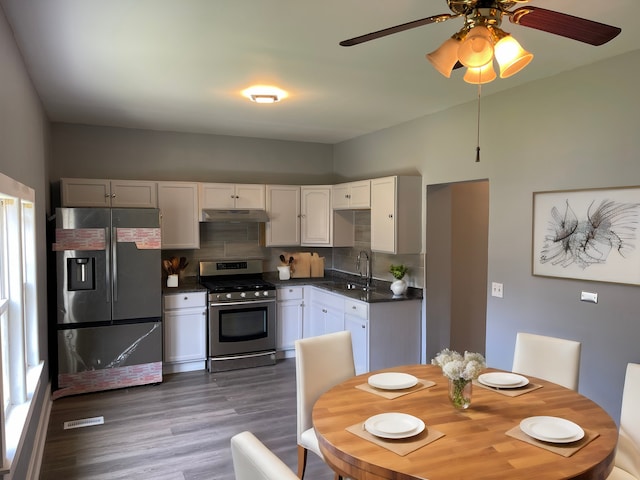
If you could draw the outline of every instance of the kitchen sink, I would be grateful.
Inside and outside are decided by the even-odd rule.
[[[374,288],[371,286],[365,286],[355,283],[348,283],[344,284],[344,289],[349,290],[355,290],[372,291]]]

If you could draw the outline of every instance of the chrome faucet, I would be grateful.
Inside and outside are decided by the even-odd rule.
[[[361,266],[362,256],[364,256],[366,261],[366,276],[365,283],[366,287],[370,287],[372,282],[372,275],[371,260],[369,254],[363,250],[359,252],[356,261],[356,269],[362,280],[363,276]]]

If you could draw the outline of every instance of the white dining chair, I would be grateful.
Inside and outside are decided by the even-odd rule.
[[[536,377],[562,385],[575,391],[578,389],[581,343],[576,341],[521,332],[517,332],[512,370],[513,372]]]
[[[640,480],[640,411],[638,407],[640,403],[640,364],[630,363],[627,365],[623,391],[618,443],[614,463],[614,469],[606,480]]]
[[[351,335],[349,330],[295,340],[297,414],[298,472],[298,478],[303,479],[309,450],[323,458],[312,422],[312,410],[315,403],[322,393],[341,382],[355,375],[355,371]],[[336,473],[335,479],[342,478]]]
[[[234,471],[236,480],[297,480],[295,473],[279,458],[260,441],[255,435],[248,431],[244,431],[235,435],[231,439],[231,449]]]

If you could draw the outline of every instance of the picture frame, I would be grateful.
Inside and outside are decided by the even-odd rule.
[[[575,190],[563,190],[533,193],[532,264],[533,276],[553,277],[634,285],[640,285],[640,186]]]

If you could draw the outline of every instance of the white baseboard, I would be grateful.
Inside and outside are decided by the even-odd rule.
[[[195,362],[173,363],[163,363],[163,374],[168,374],[188,372],[192,371],[205,370],[206,368],[206,360],[200,360]]]

